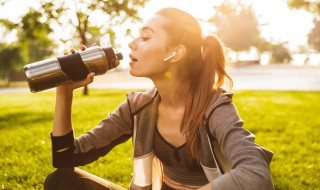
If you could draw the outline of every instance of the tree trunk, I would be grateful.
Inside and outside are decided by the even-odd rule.
[[[85,35],[85,31],[83,31],[83,33],[81,35],[82,44],[85,45],[87,44],[86,36]],[[84,85],[83,94],[85,96],[86,96],[90,93],[89,92],[87,84],[85,87]]]
[[[88,16],[85,21],[82,24],[79,19],[78,17],[78,31],[81,39],[81,43],[86,46],[87,46],[86,32],[87,28],[87,24]],[[89,94],[88,86],[86,86],[88,85],[84,86],[83,95],[86,96]]]
[[[84,86],[83,91],[83,95],[86,96],[87,96],[89,92],[88,91],[88,86],[86,86],[88,85]]]

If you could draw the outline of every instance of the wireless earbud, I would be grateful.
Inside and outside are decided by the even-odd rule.
[[[171,55],[164,59],[164,63],[165,62],[169,60],[175,56],[176,54],[176,52],[173,52],[172,55]]]

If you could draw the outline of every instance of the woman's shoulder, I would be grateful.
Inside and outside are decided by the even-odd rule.
[[[134,113],[136,112],[147,105],[153,102],[158,95],[158,92],[156,88],[155,87],[145,91],[131,92],[127,93],[127,100],[130,106],[132,113]]]
[[[224,105],[227,105],[232,103],[233,93],[232,91],[227,91],[221,88],[216,90],[215,90],[211,93],[213,93],[212,98],[207,108],[205,115],[206,118],[210,117],[210,114],[217,108]]]

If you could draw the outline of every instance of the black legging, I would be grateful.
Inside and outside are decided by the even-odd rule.
[[[125,188],[119,186],[101,178],[94,175],[78,168],[61,168],[56,170],[47,176],[47,177],[44,184],[44,190],[125,190]]]
[[[122,187],[103,179],[85,171],[78,168],[59,168],[53,172],[48,175],[44,183],[44,190],[124,190],[126,189]],[[161,190],[175,190],[167,185],[168,184],[163,183]]]

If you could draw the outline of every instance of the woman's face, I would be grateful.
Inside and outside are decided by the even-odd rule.
[[[168,56],[168,52],[166,48],[166,38],[167,40],[166,32],[162,28],[163,23],[164,25],[165,19],[158,15],[154,15],[153,17],[143,24],[143,25],[140,29],[140,33],[138,37],[133,40],[128,44],[131,51],[130,56],[129,54],[131,60],[129,64],[130,66],[130,74],[134,76],[143,77],[154,78],[152,77],[163,75],[166,71],[169,65],[168,62],[164,62],[164,58]]]

